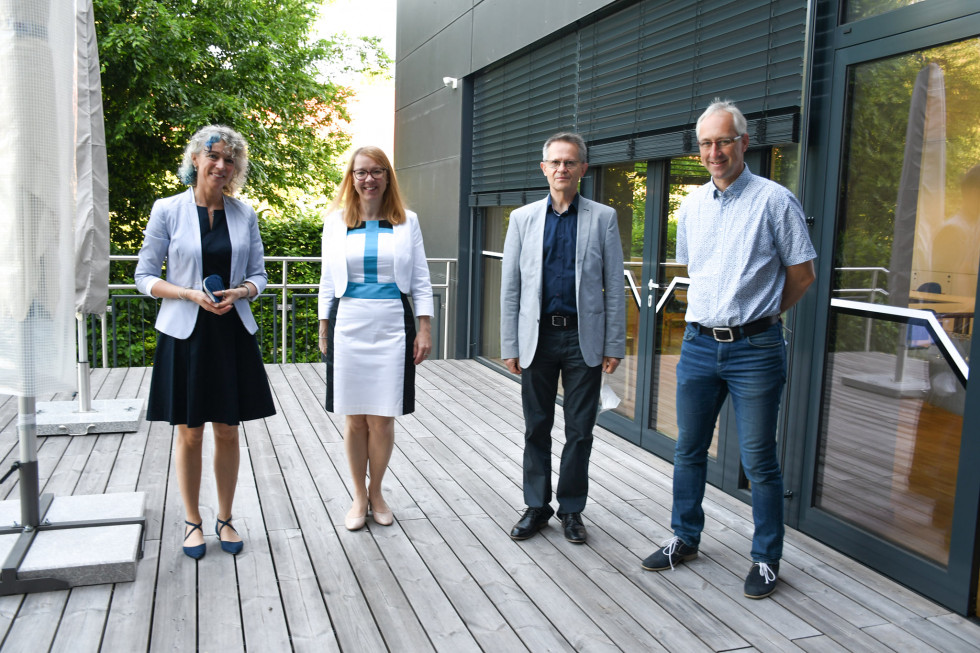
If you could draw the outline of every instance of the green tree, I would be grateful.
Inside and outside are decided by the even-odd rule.
[[[176,193],[183,187],[175,175],[183,149],[191,134],[205,124],[224,123],[240,131],[249,142],[251,170],[245,193],[259,209],[282,216],[293,213],[299,197],[328,195],[339,180],[340,171],[334,159],[349,146],[349,137],[343,130],[350,89],[323,79],[331,73],[357,71],[384,75],[390,62],[375,39],[312,39],[311,31],[321,2],[314,0],[95,0],[110,181],[111,240],[114,254],[137,252],[142,240],[142,231],[154,199]]]

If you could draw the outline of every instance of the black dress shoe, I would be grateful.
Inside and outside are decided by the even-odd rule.
[[[553,516],[554,512],[552,508],[548,505],[541,507],[529,507],[524,513],[522,517],[513,528],[510,533],[510,537],[515,540],[524,540],[530,537],[547,524],[548,520]]]
[[[581,513],[559,514],[562,523],[566,540],[573,543],[584,543],[587,538],[586,529],[581,518]]]

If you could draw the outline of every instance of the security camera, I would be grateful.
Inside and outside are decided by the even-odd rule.
[[[443,82],[444,86],[454,89],[456,89],[458,85],[458,79],[453,77],[445,76],[447,77],[443,77]]]

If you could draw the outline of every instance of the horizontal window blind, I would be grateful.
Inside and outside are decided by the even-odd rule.
[[[697,152],[693,126],[700,112],[717,96],[734,100],[749,119],[749,134],[755,146],[796,141],[802,81],[806,0],[675,0],[666,2],[649,0],[634,4],[474,76],[471,205],[486,205],[500,192],[534,190],[548,187],[539,167],[541,143],[555,131],[579,131],[590,145],[589,160],[594,164],[676,156]]]

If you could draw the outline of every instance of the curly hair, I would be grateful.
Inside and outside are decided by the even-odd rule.
[[[247,143],[241,134],[233,129],[224,125],[217,124],[203,127],[193,135],[185,148],[182,162],[178,170],[178,176],[182,182],[190,186],[195,186],[197,182],[197,170],[194,164],[194,157],[205,150],[209,150],[213,144],[219,141],[224,143],[227,150],[235,160],[235,168],[234,175],[225,188],[226,194],[233,195],[244,186],[247,178],[249,164]]]

